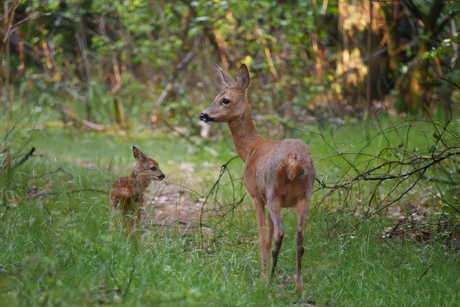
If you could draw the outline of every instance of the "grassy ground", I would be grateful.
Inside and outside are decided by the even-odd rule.
[[[0,208],[0,306],[73,306],[107,304],[133,306],[303,306],[310,304],[323,306],[460,306],[459,253],[433,241],[430,245],[384,241],[377,235],[382,226],[372,220],[345,236],[334,236],[328,230],[336,223],[346,224],[354,218],[341,212],[313,208],[306,224],[305,256],[303,268],[305,291],[296,294],[293,279],[295,272],[295,250],[294,233],[297,218],[292,212],[282,219],[286,234],[278,264],[279,273],[270,284],[260,283],[256,224],[250,201],[247,196],[242,204],[215,233],[215,237],[202,240],[197,236],[180,236],[174,233],[162,235],[155,231],[143,238],[140,253],[136,243],[108,230],[110,215],[107,191],[116,176],[128,174],[133,161],[130,146],[135,145],[158,161],[165,173],[173,173],[185,165],[194,169],[187,182],[205,193],[219,174],[219,167],[236,154],[230,141],[209,142],[198,148],[179,138],[160,135],[118,136],[49,129],[35,132],[28,146],[33,145],[42,156],[31,159],[22,165],[14,175],[9,195],[10,209]],[[332,153],[322,137],[315,133],[302,134],[317,160]],[[358,145],[356,138],[364,133],[358,125],[342,131],[340,149]],[[53,193],[45,198],[26,198],[31,186],[48,189]],[[236,179],[242,176],[242,161],[235,161],[230,166]],[[328,164],[318,168],[319,175],[334,175],[335,166]],[[369,151],[378,151],[385,141],[377,139]],[[415,139],[410,146],[423,146],[424,139]],[[236,189],[237,200],[243,195],[245,189]],[[86,191],[93,187],[103,192]],[[170,177],[171,181],[180,181],[178,177]],[[315,194],[313,204],[321,196]]]

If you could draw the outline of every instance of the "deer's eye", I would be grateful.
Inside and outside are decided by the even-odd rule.
[[[225,98],[222,100],[222,103],[227,104],[231,103],[229,102],[231,101]]]
[[[158,169],[154,166],[153,166],[149,168],[153,171],[156,171]]]

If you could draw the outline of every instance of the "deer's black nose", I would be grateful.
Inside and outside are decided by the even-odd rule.
[[[209,116],[209,115],[205,113],[201,113],[199,118],[201,118],[199,119],[207,123],[208,122],[212,122],[216,119]]]
[[[164,176],[166,175],[162,174],[161,175],[157,177],[161,180],[162,180],[166,177]]]

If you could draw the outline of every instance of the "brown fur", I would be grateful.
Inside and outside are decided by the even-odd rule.
[[[286,139],[281,141],[269,140],[264,139],[256,130],[254,126],[246,91],[249,84],[249,73],[244,63],[237,72],[237,83],[224,71],[216,65],[220,73],[221,80],[226,88],[204,112],[200,115],[200,119],[210,122],[227,122],[231,131],[236,150],[245,163],[244,176],[244,184],[253,201],[259,232],[259,244],[262,278],[269,277],[270,253],[273,237],[275,245],[272,251],[273,263],[271,273],[274,274],[284,234],[281,222],[280,208],[285,207],[297,207],[298,215],[298,224],[296,233],[297,257],[296,289],[300,291],[303,287],[301,277],[301,262],[304,251],[303,243],[304,237],[304,224],[309,208],[315,175],[316,173],[312,157],[306,144],[300,140]],[[268,234],[265,225],[265,204],[268,210]],[[231,103],[224,103],[224,99],[228,99]]]
[[[158,163],[144,154],[133,145],[133,155],[136,160],[136,164],[133,171],[129,177],[120,177],[115,181],[110,190],[109,196],[111,209],[114,218],[111,224],[111,229],[115,228],[115,223],[119,223],[121,219],[128,235],[134,236],[134,230],[136,225],[140,225],[139,221],[141,216],[141,209],[144,202],[143,193],[152,180],[163,180],[165,176],[159,167]]]

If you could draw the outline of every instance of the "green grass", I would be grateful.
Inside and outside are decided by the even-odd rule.
[[[282,220],[286,234],[278,263],[279,275],[270,283],[260,283],[256,223],[250,200],[246,197],[241,205],[227,221],[218,225],[214,238],[199,238],[155,231],[144,236],[139,253],[137,243],[108,230],[110,215],[107,194],[90,191],[67,193],[76,189],[96,188],[106,192],[116,176],[129,174],[133,162],[130,146],[135,145],[158,161],[166,173],[175,173],[182,163],[193,163],[195,171],[189,180],[206,193],[219,174],[219,167],[236,154],[230,140],[204,143],[217,152],[195,147],[178,138],[161,135],[118,136],[49,129],[35,132],[29,146],[34,145],[43,157],[34,157],[21,166],[14,175],[9,195],[10,209],[0,208],[0,306],[74,306],[107,304],[133,306],[299,306],[309,303],[321,306],[460,306],[459,254],[437,241],[428,245],[384,240],[378,236],[383,226],[373,219],[359,228],[337,237],[330,225],[350,225],[355,221],[352,214],[314,207],[320,195],[315,194],[311,213],[307,221],[303,272],[305,291],[296,294],[293,280],[296,267],[294,233],[297,217],[292,212]],[[340,139],[339,150],[358,145],[364,133],[359,125],[339,128],[335,137]],[[302,135],[317,161],[333,152],[316,133],[319,128],[310,128],[313,132]],[[47,186],[54,193],[46,198],[26,199],[32,185],[42,188]],[[335,165],[322,163],[317,166],[319,175],[333,176],[338,171]],[[231,165],[232,174],[237,179],[242,177],[242,161],[234,161]],[[226,185],[219,193],[224,203],[232,199],[230,186]],[[367,150],[374,152],[389,145],[377,138]],[[409,146],[423,146],[427,141],[415,138]],[[238,200],[245,190],[238,187],[235,193]],[[398,143],[398,137],[388,135],[390,143]],[[84,167],[85,163],[93,163],[91,167]]]

